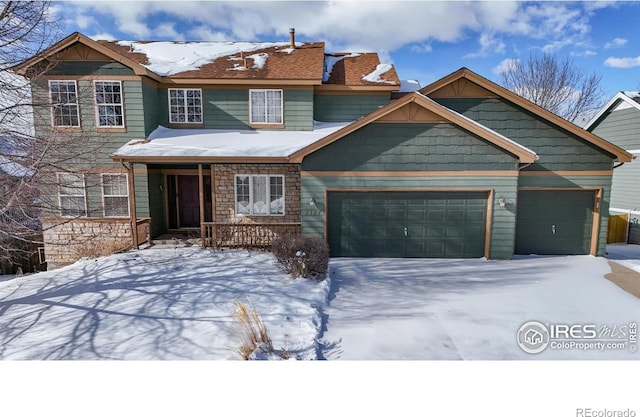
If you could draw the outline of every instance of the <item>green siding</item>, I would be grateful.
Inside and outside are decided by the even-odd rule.
[[[149,171],[148,174],[149,206],[150,217],[152,218],[152,236],[158,236],[167,232],[166,227],[165,199],[164,188],[164,178],[163,174],[159,172]]]
[[[301,180],[301,202],[308,202],[312,197],[316,202],[316,206],[312,207],[307,204],[303,204],[301,220],[303,234],[325,236],[325,190],[329,189],[338,190],[360,189],[385,190],[401,189],[442,190],[459,189],[494,190],[494,202],[491,228],[490,257],[497,259],[508,259],[513,256],[515,233],[515,216],[517,193],[517,177],[364,177],[325,177],[303,176]],[[497,201],[500,196],[504,197],[507,203],[505,207],[500,207]]]
[[[633,108],[626,108],[608,113],[605,118],[592,129],[593,133],[622,148],[628,150],[635,150],[640,149],[640,110]]]
[[[314,110],[313,115],[315,120],[330,122],[344,122],[353,121],[374,111],[381,107],[390,103],[390,94],[366,95],[327,95],[323,94],[314,96]]]
[[[204,129],[250,129],[249,122],[249,89],[225,89],[203,88],[203,107]],[[313,90],[288,90],[284,89],[284,114],[285,130],[311,130],[313,126]],[[168,89],[158,89],[157,119],[158,124],[169,125],[168,99]]]
[[[304,158],[302,170],[315,171],[397,171],[414,170],[418,171],[485,170],[512,170],[517,168],[518,160],[503,150],[451,124],[378,124],[374,123],[366,126],[323,148]]]
[[[120,76],[135,75],[134,71],[130,68],[118,62],[102,61],[61,61],[54,66],[49,72],[50,75],[74,75],[81,76],[92,75],[96,76],[115,75]]]
[[[160,124],[159,103],[159,93],[158,89],[148,83],[144,82],[142,84],[143,106],[144,128],[144,139]]]
[[[626,150],[640,150],[640,110],[632,107],[611,112],[592,130],[595,134]],[[637,160],[630,163],[626,163],[614,170],[611,198],[611,207],[622,209],[640,210],[640,164]]]
[[[147,174],[145,173],[135,173],[134,176],[135,196],[136,202],[136,213],[137,217],[150,217],[149,200],[149,190]]]
[[[500,133],[522,145],[531,149],[539,155],[540,159],[525,170],[608,170],[612,168],[612,160],[613,156],[574,135],[559,128],[501,99],[464,98],[460,99],[435,99],[440,103]]]

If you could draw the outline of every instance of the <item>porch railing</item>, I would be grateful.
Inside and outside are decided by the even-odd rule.
[[[287,234],[294,235],[299,235],[301,232],[301,223],[219,223],[203,222],[204,234],[203,242],[206,247],[245,247],[249,248],[258,247],[268,247],[279,237]]]
[[[144,243],[150,242],[151,234],[151,218],[138,218],[136,221],[137,236],[137,240],[136,245],[138,246]]]

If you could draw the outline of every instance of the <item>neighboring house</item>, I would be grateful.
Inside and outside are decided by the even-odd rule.
[[[594,133],[634,155],[636,159],[632,162],[616,167],[614,171],[611,197],[610,210],[612,214],[628,214],[631,225],[628,239],[628,243],[640,243],[640,227],[638,223],[640,219],[640,163],[637,158],[640,154],[640,92],[636,91],[619,92],[586,124],[585,129]]]
[[[376,53],[326,54],[323,43],[294,43],[267,44],[251,43],[98,42],[76,33],[21,66],[23,74],[44,58],[59,61],[49,76],[33,80],[35,94],[49,95],[55,102],[51,119],[54,130],[98,132],[105,156],[93,167],[69,167],[57,192],[61,210],[44,234],[48,260],[55,267],[73,260],[73,236],[98,239],[107,234],[127,242],[140,240],[137,224],[150,219],[152,237],[189,231],[210,245],[263,245],[279,234],[292,232],[325,237],[333,256],[510,258],[516,253],[603,255],[613,163],[631,161],[631,154],[544,110],[468,70],[460,70],[420,90],[403,88],[393,66],[381,64]],[[83,87],[91,92],[85,103],[76,96]],[[53,226],[61,217],[67,220],[63,225]],[[102,185],[91,189],[90,181]]]

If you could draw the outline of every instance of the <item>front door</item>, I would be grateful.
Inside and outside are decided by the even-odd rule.
[[[168,223],[169,229],[200,228],[200,211],[199,188],[199,181],[197,175],[167,175],[168,201]],[[205,202],[205,221],[211,221],[212,194],[211,193],[211,176],[204,176],[203,183]]]

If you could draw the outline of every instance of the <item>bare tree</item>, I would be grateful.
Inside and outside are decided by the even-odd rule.
[[[514,60],[507,70],[501,73],[501,83],[504,87],[555,114],[573,123],[580,118],[587,118],[602,107],[605,98],[600,87],[601,76],[594,73],[588,74],[576,66],[571,59],[567,58],[562,59],[547,53],[539,55],[531,54],[528,59],[524,62]]]

